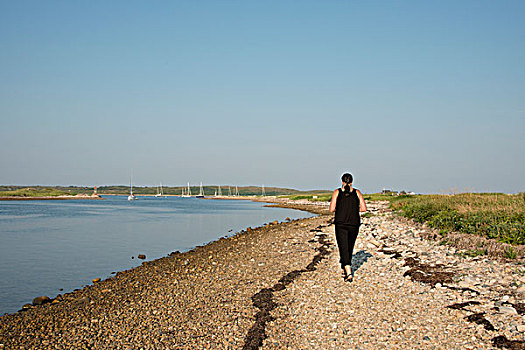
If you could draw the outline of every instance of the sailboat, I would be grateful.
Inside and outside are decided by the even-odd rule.
[[[188,181],[187,186],[187,191],[182,193],[181,197],[192,197],[189,183]]]
[[[204,198],[204,194],[203,190],[202,181],[200,184],[200,190],[198,195],[196,195],[196,198]]]
[[[157,198],[165,198],[167,197],[163,195],[162,184],[163,183],[160,183],[160,187],[159,187],[156,195],[154,196]]]
[[[136,200],[136,196],[133,195],[132,180],[130,176],[130,195],[128,197],[128,201],[131,201]]]

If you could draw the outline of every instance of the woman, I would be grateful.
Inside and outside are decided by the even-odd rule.
[[[342,177],[342,188],[336,189],[333,193],[330,205],[330,212],[335,212],[335,229],[337,244],[339,249],[341,266],[344,274],[344,280],[351,282],[353,278],[351,266],[352,255],[355,242],[358,234],[360,223],[360,217],[359,212],[363,212],[367,211],[366,204],[362,195],[358,189],[352,188],[353,178],[351,174],[345,173]]]

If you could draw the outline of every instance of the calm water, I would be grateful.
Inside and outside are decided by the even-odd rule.
[[[271,221],[307,217],[312,214],[289,209],[263,207],[265,203],[258,203],[240,200],[210,200],[172,197],[159,199],[143,197],[135,202],[128,202],[126,197],[112,196],[100,201],[84,200],[50,201],[0,201],[0,314],[16,312],[24,303],[30,303],[34,297],[41,295],[55,296],[81,287],[97,277],[108,278],[112,272],[128,269],[141,264],[142,260],[137,259],[137,254],[145,254],[149,261],[166,255],[175,250],[184,251],[227,235],[231,235],[249,226],[255,227]]]

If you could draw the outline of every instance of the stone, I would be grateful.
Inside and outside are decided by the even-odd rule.
[[[525,325],[517,325],[516,328],[517,331],[521,333],[525,332]]]
[[[138,257],[138,259],[146,259],[146,255],[143,254],[139,254]]]
[[[515,308],[511,307],[503,306],[499,306],[501,307],[498,307],[499,312],[502,313],[508,314],[517,315],[517,312]]]
[[[32,302],[33,305],[42,305],[51,302],[51,299],[49,297],[45,296],[40,296],[35,298],[34,298]]]
[[[476,283],[476,281],[472,278],[466,275],[462,281],[458,283],[458,286],[462,288],[466,288],[473,287]]]
[[[101,278],[96,278],[91,281],[94,283],[96,283],[101,281]]]

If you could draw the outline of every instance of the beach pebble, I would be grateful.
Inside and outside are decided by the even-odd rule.
[[[43,304],[51,302],[51,299],[49,297],[45,296],[41,296],[34,298],[32,302],[33,305],[43,305]]]
[[[499,312],[512,315],[516,315],[518,314],[516,309],[513,307],[501,306],[498,308]]]

